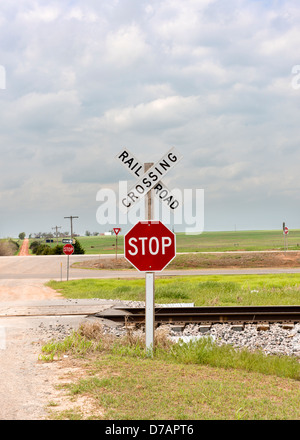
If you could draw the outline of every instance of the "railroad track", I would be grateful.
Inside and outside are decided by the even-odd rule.
[[[158,324],[198,323],[202,324],[213,323],[233,323],[286,322],[300,322],[300,306],[227,306],[223,307],[155,307],[155,323]],[[100,313],[96,313],[95,316],[121,323],[128,323],[141,324],[145,323],[145,308],[119,307],[113,307]]]
[[[292,322],[296,323],[300,321],[300,306],[248,306],[200,307],[188,306],[173,307],[168,305],[167,307],[155,307],[155,324],[165,324],[169,323],[178,324],[197,323],[202,324],[223,323],[227,323]],[[85,316],[92,316],[119,323],[145,324],[145,307],[126,307],[119,305],[112,306],[107,304],[101,305],[92,303],[90,304],[74,304],[31,306],[12,306],[0,308],[0,317],[25,317],[70,316],[78,315]]]

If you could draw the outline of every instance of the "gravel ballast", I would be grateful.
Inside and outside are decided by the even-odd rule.
[[[189,324],[184,326],[168,325],[163,326],[171,340],[175,342],[186,342],[205,337],[210,337],[218,345],[229,344],[238,349],[246,348],[251,351],[260,350],[269,355],[280,355],[293,356],[300,359],[300,323],[292,323],[284,324],[280,323],[264,324],[256,324],[234,325],[227,323],[221,323],[205,326],[198,324]],[[41,339],[47,341],[54,339],[59,340],[63,339],[67,336],[74,330],[74,326],[57,320],[53,321],[49,324],[41,323],[37,330]],[[114,334],[117,337],[124,335],[127,330],[125,326],[117,325],[112,322],[103,324],[106,332]],[[126,301],[118,303],[128,307],[145,307],[143,302]],[[143,335],[143,329],[137,329],[136,332]],[[91,318],[96,322],[101,323],[101,319]],[[85,321],[92,319],[88,318]]]

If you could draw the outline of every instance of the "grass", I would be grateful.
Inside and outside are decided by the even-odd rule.
[[[61,411],[59,406],[55,407],[51,404],[51,417],[61,419],[150,420],[291,420],[300,419],[300,360],[285,356],[267,356],[259,351],[236,350],[230,345],[219,346],[207,338],[183,344],[172,344],[156,333],[154,357],[146,356],[144,340],[134,336],[130,330],[124,338],[113,338],[104,334],[103,329],[91,326],[79,329],[63,341],[53,341],[44,346],[41,359],[48,361],[59,359],[63,362],[63,354],[81,361],[82,373],[64,386],[66,397],[74,405],[67,411]],[[242,275],[186,276],[156,279],[155,292],[156,303],[193,302],[197,305],[229,305],[300,304],[300,274],[278,274],[273,275]],[[93,279],[64,282],[51,281],[48,285],[58,290],[65,298],[102,298],[132,300],[144,300],[145,281],[141,279]],[[91,409],[87,415],[75,403],[80,398],[86,399]]]
[[[272,249],[277,250],[284,250],[284,240],[282,230],[269,230],[264,231],[234,231],[212,232],[206,232],[196,235],[187,235],[183,233],[176,233],[176,242],[177,252],[204,252],[227,251],[247,250],[254,251],[268,250]],[[86,254],[114,254],[116,251],[116,238],[113,234],[112,236],[101,236],[77,237],[81,244],[85,250]],[[288,250],[300,250],[300,230],[290,230],[288,237]],[[124,235],[118,235],[118,254],[124,254]],[[56,246],[56,239],[54,239],[52,246]]]
[[[176,302],[187,303],[193,303],[197,306],[252,305],[300,305],[300,274],[274,274],[272,275],[227,275],[185,276],[165,278],[155,278],[155,303],[172,303]],[[61,293],[66,298],[98,298],[120,300],[145,301],[145,279],[119,279],[89,279],[66,281],[50,281],[47,285]]]
[[[187,235],[180,233],[176,235],[177,252],[198,252],[227,251],[231,251],[244,250],[248,251],[275,250],[284,250],[284,240],[282,230],[267,230],[265,231],[228,231],[204,232],[199,235]],[[288,235],[288,250],[300,250],[300,230],[292,230]]]
[[[167,268],[169,270],[201,269],[230,268],[279,268],[283,267],[288,268],[300,267],[300,252],[285,252],[281,251],[271,252],[261,251],[263,252],[248,252],[230,253],[226,252],[216,253],[212,252],[208,253],[187,253],[177,254],[175,258],[170,262]],[[77,261],[72,264],[72,268],[100,270],[137,270],[124,257],[119,255],[118,258],[108,256],[95,259],[86,259],[82,261]]]
[[[156,349],[153,358],[146,357],[143,341],[128,334],[122,338],[108,339],[101,326],[83,326],[64,341],[49,344],[43,347],[43,353],[67,354],[70,356],[83,357],[82,368],[83,374],[64,385],[69,399],[74,400],[74,409],[62,413],[52,400],[51,405],[51,418],[78,419],[85,417],[76,406],[76,398],[81,396],[91,402],[93,410],[89,413],[88,418],[99,418],[117,420],[252,420],[300,419],[299,401],[300,395],[300,364],[294,359],[285,357],[267,356],[259,352],[236,351],[230,346],[217,346],[209,338],[186,344],[172,344],[156,332]]]

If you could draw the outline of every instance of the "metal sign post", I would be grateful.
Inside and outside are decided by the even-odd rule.
[[[284,232],[283,230],[284,238],[284,245],[285,253],[287,249],[288,251],[288,234],[289,232],[288,227],[284,227]]]
[[[67,282],[69,279],[69,256],[73,254],[74,252],[74,248],[72,244],[65,244],[63,248],[63,251],[66,256],[67,254]]]
[[[113,228],[114,231],[116,236],[116,261],[117,259],[117,239],[118,235],[121,230],[121,228]]]
[[[151,225],[154,218],[154,204],[153,195],[154,191],[161,201],[167,203],[170,209],[175,209],[180,205],[174,196],[160,180],[183,157],[175,148],[171,148],[157,163],[145,163],[144,165],[137,160],[127,149],[123,149],[116,158],[133,174],[139,178],[134,186],[128,191],[126,196],[122,201],[122,205],[126,211],[130,209],[145,196],[145,217],[149,222],[147,226]],[[145,271],[145,329],[146,351],[149,356],[153,356],[154,342],[155,316],[155,269],[151,262]],[[138,238],[132,236],[130,240],[140,240],[142,243],[142,248],[145,252],[146,241],[148,238],[150,254],[154,255],[159,254],[159,241],[157,237],[140,236]],[[163,237],[161,245],[165,252],[165,248],[171,246],[171,241],[174,246],[174,254],[169,260],[175,257],[176,249],[175,241],[168,237]],[[133,244],[135,250],[128,251],[128,254],[138,255],[138,247]],[[126,238],[124,238],[125,257],[132,263],[126,254]],[[141,170],[144,168],[144,174],[141,175]],[[163,239],[167,240],[164,243]],[[159,260],[161,255],[158,255]]]
[[[146,345],[147,352],[150,356],[153,352],[154,344],[155,308],[155,272],[163,270],[176,256],[176,239],[175,234],[160,221],[152,220],[145,220],[137,223],[124,237],[124,256],[130,263],[140,271],[145,272],[145,323]]]
[[[154,343],[155,321],[155,272],[146,272],[145,275],[145,336],[146,350],[148,355],[151,356],[153,355]]]
[[[154,347],[155,320],[155,272],[145,272],[145,337],[146,349],[148,356],[152,356]],[[153,190],[149,190],[146,196],[145,203],[145,218],[148,220],[154,220],[154,209]],[[144,172],[146,173],[153,165],[153,163],[144,163]]]

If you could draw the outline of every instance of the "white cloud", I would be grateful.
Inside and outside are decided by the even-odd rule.
[[[22,187],[30,194],[30,209],[40,206],[42,195],[51,195],[51,178],[55,176],[54,190],[63,199],[56,203],[75,207],[86,206],[90,213],[94,209],[96,186],[112,184],[122,173],[112,159],[123,144],[143,160],[153,160],[173,145],[183,152],[184,160],[168,178],[175,186],[180,175],[180,184],[187,187],[202,187],[207,193],[206,202],[227,227],[231,215],[221,203],[222,197],[233,207],[252,199],[251,211],[239,212],[241,222],[250,227],[255,198],[267,207],[266,221],[272,227],[279,222],[274,213],[282,202],[294,210],[295,188],[298,188],[299,134],[298,114],[300,90],[292,86],[292,67],[300,64],[298,45],[300,8],[296,1],[269,2],[206,0],[156,0],[150,1],[131,0],[104,2],[75,0],[70,3],[53,1],[13,0],[0,5],[0,63],[6,71],[6,90],[0,90],[0,179],[2,203],[13,210],[12,195],[17,198],[20,209],[27,209],[23,192],[17,197],[17,192]],[[216,224],[214,217],[209,211],[205,222],[208,229]],[[297,211],[293,216],[296,225],[299,215]],[[63,168],[67,160],[69,169]]]
[[[147,54],[149,47],[145,40],[145,36],[136,24],[124,27],[123,27],[115,32],[108,33],[106,40],[106,61],[118,68],[128,67],[134,65],[138,61],[144,58]]]
[[[23,10],[20,12],[19,17],[20,21],[31,22],[52,22],[56,20],[59,16],[60,14],[60,8],[56,6],[42,6],[37,2],[36,1],[34,5],[32,8]]]
[[[198,97],[167,96],[169,97],[157,99],[147,103],[142,103],[138,105],[125,108],[117,108],[107,111],[101,121],[101,124],[104,130],[120,131],[127,130],[141,130],[150,131],[158,129],[163,130],[172,126],[177,126],[185,123],[189,118],[193,117],[194,112],[197,110]]]
[[[99,18],[97,14],[92,11],[85,10],[78,6],[77,7],[73,7],[70,12],[66,12],[65,17],[69,20],[76,19],[74,20],[89,22],[87,23],[92,23],[97,22]]]
[[[35,92],[29,93],[10,103],[2,111],[3,114],[2,118],[8,126],[10,130],[17,129],[31,130],[36,131],[39,136],[44,132],[51,129],[62,129],[67,126],[72,127],[79,114],[80,108],[80,103],[76,91],[60,91],[56,93],[48,93],[44,94]]]

